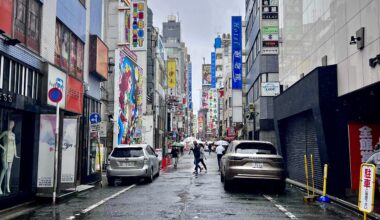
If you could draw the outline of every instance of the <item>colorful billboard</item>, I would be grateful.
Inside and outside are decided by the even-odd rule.
[[[146,1],[144,0],[133,0],[132,3],[131,23],[132,29],[131,27],[132,33],[132,40],[131,49],[134,50],[145,50],[146,48],[146,10],[147,12],[146,5]]]
[[[262,45],[261,52],[263,55],[268,54],[278,54],[279,47],[278,43],[279,37],[278,14],[278,7],[279,1],[277,0],[263,0],[262,3],[262,34],[261,32],[262,40]]]
[[[116,50],[115,59],[116,64],[115,67],[115,107],[114,111],[117,122],[115,133],[116,140],[114,141],[115,145],[124,144],[137,144],[142,142],[142,108],[143,70],[127,55],[133,53],[127,48]]]
[[[380,136],[380,124],[368,124],[357,122],[350,122],[348,125],[349,146],[350,158],[351,183],[351,189],[356,190],[358,189],[359,185],[360,168],[361,164],[366,162],[373,153],[374,151],[374,147],[379,140]]]
[[[241,90],[242,88],[242,20],[241,16],[232,16],[232,69],[232,89],[234,89]]]
[[[212,52],[211,55],[211,86],[212,88],[216,88],[216,56],[215,52]]]
[[[202,67],[202,84],[205,85],[211,85],[211,65],[209,64],[203,64]]]
[[[174,59],[169,59],[167,62],[168,79],[168,88],[171,89],[177,88],[176,87],[176,60]]]
[[[208,96],[209,94],[209,89],[211,88],[207,87],[203,87],[202,90],[202,95],[201,100],[202,98],[202,104],[201,108],[206,109],[208,108],[209,100]]]

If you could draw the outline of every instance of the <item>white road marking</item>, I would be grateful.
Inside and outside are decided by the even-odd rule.
[[[85,214],[98,207],[111,199],[112,199],[118,196],[127,191],[136,186],[136,184],[134,184],[130,186],[110,196],[92,205],[87,208],[82,210],[81,213],[81,214]],[[66,219],[68,220],[72,220],[76,218],[75,216],[71,216]]]
[[[275,200],[269,196],[267,195],[263,195],[264,197],[272,203],[282,212],[288,217],[291,219],[295,220],[296,219],[298,218],[294,215],[281,205],[277,204]]]

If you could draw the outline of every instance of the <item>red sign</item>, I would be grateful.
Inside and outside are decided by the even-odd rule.
[[[350,161],[351,181],[351,189],[356,190],[359,188],[360,167],[363,162],[364,164],[373,153],[374,147],[378,141],[380,136],[380,125],[369,124],[365,124],[361,123],[352,122],[348,124],[349,140]]]
[[[83,108],[83,86],[82,82],[70,76],[67,76],[67,81],[66,100],[66,110],[81,114],[82,114]]]
[[[12,18],[13,4],[13,0],[1,0],[0,3],[0,29],[4,31],[7,35],[11,36],[12,34]]]

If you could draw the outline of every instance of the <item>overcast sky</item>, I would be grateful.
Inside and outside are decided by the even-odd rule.
[[[235,16],[238,15],[243,16],[243,21],[245,14],[245,0],[148,0],[148,6],[152,9],[154,26],[159,28],[162,33],[162,23],[167,21],[167,15],[179,15],[179,19],[181,23],[181,40],[186,43],[193,65],[193,102],[194,110],[198,111],[200,103],[201,77],[201,66],[203,62],[203,57],[206,57],[206,63],[210,63],[214,40],[218,33],[231,33],[231,16]]]

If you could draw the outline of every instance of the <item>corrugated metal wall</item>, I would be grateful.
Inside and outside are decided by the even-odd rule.
[[[310,154],[313,154],[314,168],[315,184],[316,188],[322,189],[323,183],[323,168],[321,164],[319,149],[317,143],[317,137],[316,130],[313,119],[311,111],[309,112],[303,113],[288,119],[283,130],[284,134],[286,155],[285,160],[286,160],[289,177],[291,179],[304,183],[306,182],[305,176],[304,161],[304,155],[307,154],[308,156],[309,180],[309,184],[311,184],[311,177]]]

